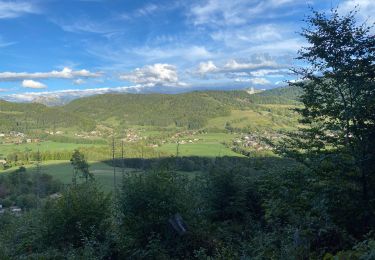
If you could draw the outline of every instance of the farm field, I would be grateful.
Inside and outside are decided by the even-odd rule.
[[[31,153],[31,151],[35,151],[40,150],[40,152],[49,151],[53,151],[72,150],[72,151],[77,148],[82,147],[102,146],[103,145],[87,144],[63,143],[48,141],[40,142],[40,146],[36,143],[11,144],[0,144],[0,157],[2,153],[2,156],[6,155],[15,151],[24,151],[29,150]]]
[[[69,161],[46,161],[41,164],[41,171],[52,176],[57,180],[61,181],[62,183],[67,184],[71,183],[72,179],[73,168]],[[109,165],[102,162],[89,162],[89,170],[93,173],[95,178],[98,182],[102,186],[103,190],[108,192],[113,190],[113,168]],[[116,168],[116,175],[117,183],[121,183],[122,179],[122,172],[121,168]],[[32,172],[36,170],[36,165],[35,164],[31,165],[24,165],[28,172]],[[18,168],[15,167],[4,171],[0,171],[0,174],[11,173]],[[134,169],[127,168],[124,172],[129,172],[134,171]]]

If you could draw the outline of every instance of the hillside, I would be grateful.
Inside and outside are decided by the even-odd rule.
[[[185,126],[189,128],[200,128],[206,123],[208,118],[211,118],[230,114],[229,108],[218,101],[206,97],[201,93],[189,93],[185,94],[172,95],[160,94],[107,94],[94,96],[75,100],[62,108],[66,111],[79,114],[98,121],[104,121],[110,118],[114,118],[117,122],[135,125],[142,125],[165,126],[171,125],[180,126]]]
[[[50,129],[58,127],[67,128],[75,128],[88,130],[95,128],[95,123],[94,121],[69,112],[59,107],[46,107],[45,105],[33,103],[14,103],[0,100],[0,131],[3,132],[14,131],[27,132],[38,129]]]
[[[82,98],[73,101],[61,108],[68,112],[81,115],[90,119],[102,122],[111,118],[126,125],[176,126],[192,129],[200,128],[206,125],[209,119],[217,117],[229,116],[232,109],[257,109],[257,105],[266,104],[278,104],[293,105],[297,104],[297,91],[289,88],[283,88],[277,91],[273,90],[265,91],[261,93],[251,95],[244,90],[224,91],[201,91],[179,94],[106,94]]]
[[[74,128],[86,131],[93,130],[97,124],[104,124],[108,126],[127,126],[132,125],[166,127],[182,127],[190,129],[197,129],[207,126],[210,119],[221,117],[230,117],[232,110],[244,110],[272,112],[269,108],[265,109],[262,105],[272,104],[287,105],[297,105],[298,90],[285,87],[269,90],[255,94],[250,94],[244,90],[222,91],[197,91],[180,94],[104,94],[77,99],[63,106],[50,107],[35,103],[13,103],[5,101],[0,101],[0,132],[14,131],[27,132],[34,130],[65,128]]]

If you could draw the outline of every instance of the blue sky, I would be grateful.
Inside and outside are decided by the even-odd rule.
[[[360,19],[374,19],[370,15],[375,13],[375,0],[314,0],[309,1],[287,0],[147,0],[48,0],[6,1],[0,0],[0,97],[9,99],[30,101],[40,95],[67,93],[73,93],[78,96],[87,94],[104,93],[110,90],[137,92],[178,92],[199,89],[228,89],[248,87],[270,88],[282,85],[285,81],[294,78],[290,74],[288,68],[299,65],[294,59],[299,48],[305,44],[298,33],[303,25],[302,19],[309,13],[308,5],[318,10],[325,10],[338,6],[343,13],[359,4],[360,10]]]

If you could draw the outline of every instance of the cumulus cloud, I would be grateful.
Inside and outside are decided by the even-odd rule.
[[[98,77],[102,75],[99,73],[94,73],[84,69],[75,71],[69,68],[65,67],[60,71],[42,72],[31,73],[23,72],[1,72],[0,75],[0,81],[17,81],[27,79],[43,79],[52,78],[71,79],[79,77],[89,78],[92,77]]]
[[[37,9],[33,4],[29,2],[13,1],[0,1],[0,19],[14,18],[19,17],[25,14],[39,13]]]
[[[158,63],[151,65],[147,65],[141,68],[137,68],[133,71],[120,76],[120,79],[128,81],[150,87],[155,86],[186,86],[186,83],[180,82],[179,79],[176,67],[169,64],[164,64]]]
[[[46,88],[48,87],[44,84],[40,82],[32,80],[23,80],[21,86],[22,84],[22,87],[26,88],[41,89]]]
[[[197,70],[199,74],[204,75],[208,73],[210,73],[218,71],[218,67],[212,62],[214,61],[208,61],[206,62],[201,62],[199,65],[198,70]]]

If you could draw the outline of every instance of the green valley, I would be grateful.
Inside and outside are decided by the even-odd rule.
[[[62,259],[73,260],[168,259],[343,260],[375,260],[375,51],[374,24],[366,25],[366,17],[375,7],[368,1],[357,1],[367,8],[362,14],[354,1],[343,0],[336,9],[323,1],[309,1],[310,14],[304,16],[304,25],[298,37],[290,36],[303,1],[173,1],[74,1],[68,4],[57,1],[0,1],[0,24],[4,25],[0,37],[0,61],[9,71],[0,71],[1,96],[8,101],[0,100],[0,259]],[[54,66],[52,71],[41,71],[47,66]],[[21,16],[36,20],[29,24]],[[290,54],[298,50],[296,60]]]

